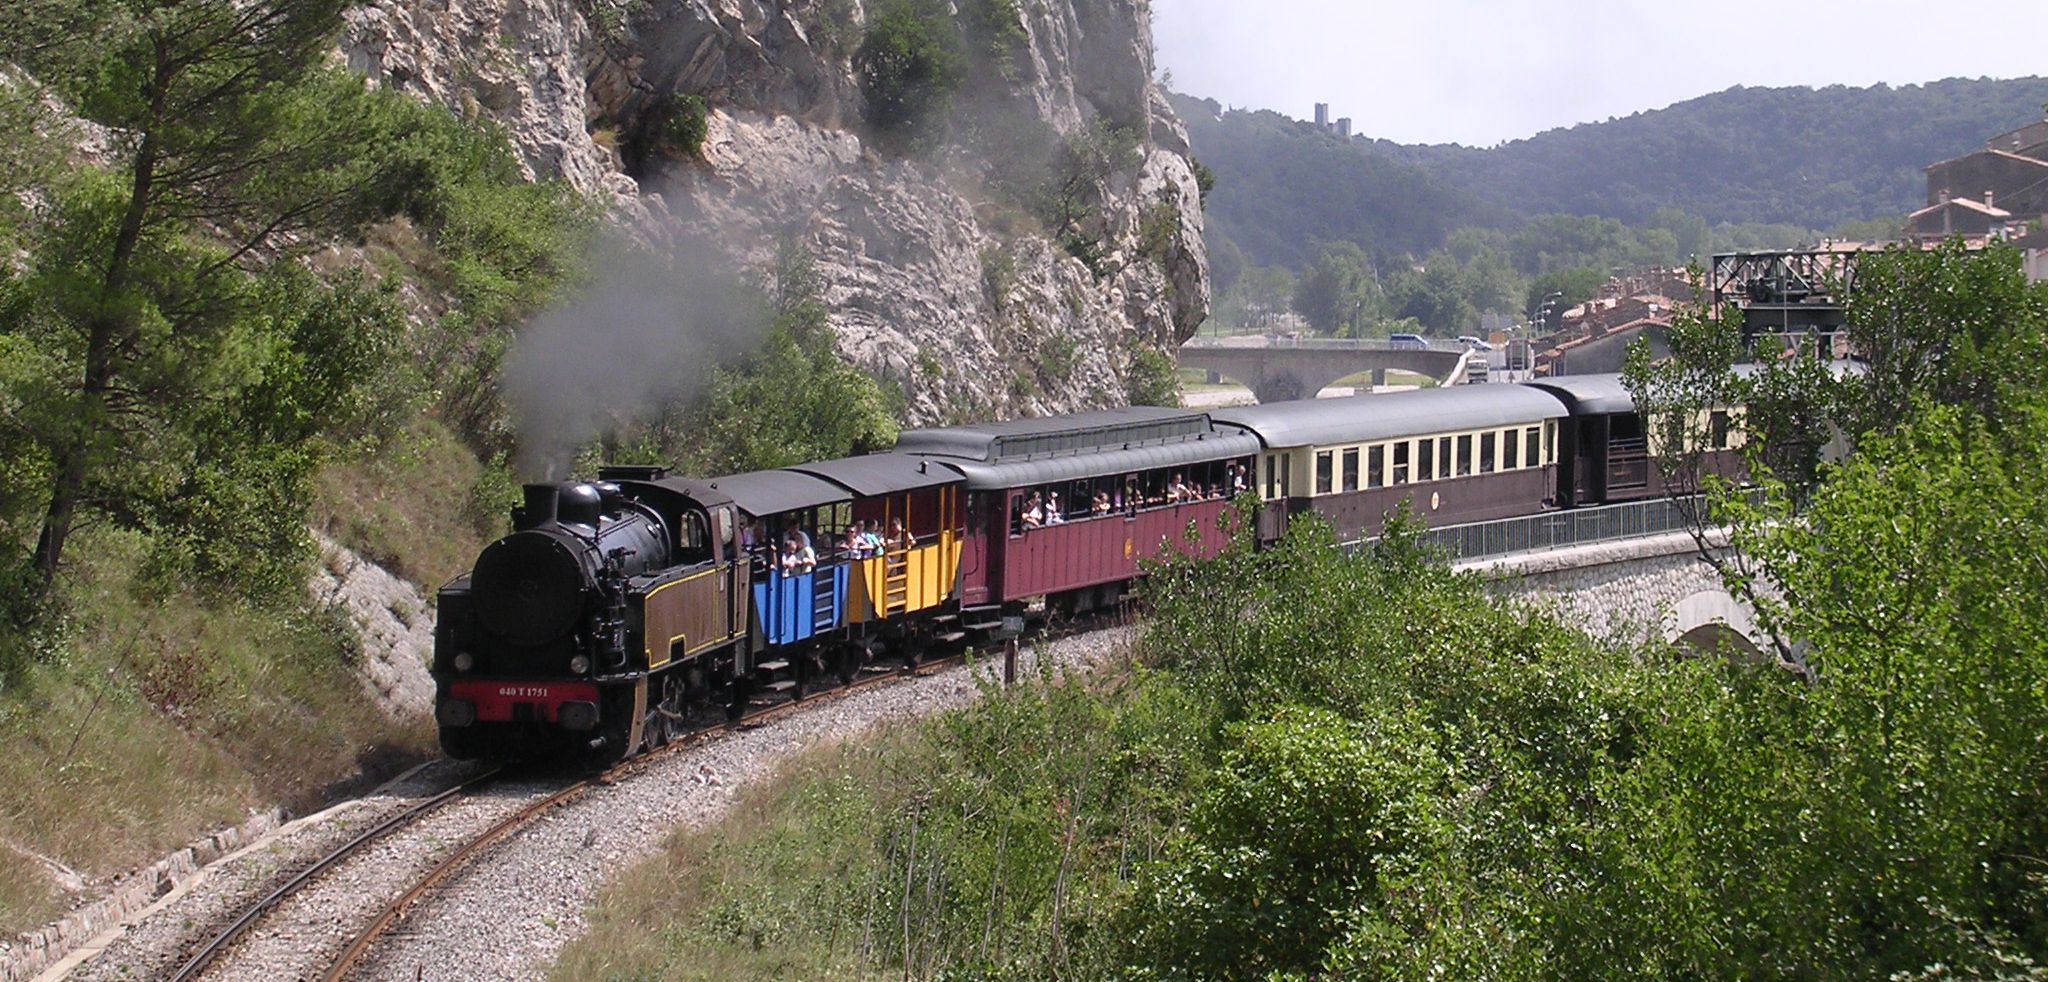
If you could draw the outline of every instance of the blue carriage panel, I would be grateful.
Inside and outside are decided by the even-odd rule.
[[[843,565],[820,568],[812,573],[788,575],[772,571],[752,585],[756,620],[761,626],[766,644],[773,646],[793,645],[844,626],[846,622],[847,594],[851,580],[850,567]]]
[[[818,571],[816,589],[810,609],[813,633],[823,633],[838,629],[846,624],[846,601],[851,569],[849,565],[838,565]]]
[[[791,645],[809,639],[813,633],[812,599],[816,586],[816,574],[787,575],[772,571],[764,580],[755,582],[754,591],[756,616],[763,629],[766,643],[775,646]]]

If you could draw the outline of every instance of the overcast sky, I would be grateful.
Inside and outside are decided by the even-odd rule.
[[[1652,109],[1733,86],[1906,84],[1956,76],[2019,77],[2048,71],[2048,3],[2043,0],[1805,0],[1715,3],[1620,0],[1151,0],[1158,60],[1177,90],[1235,107],[1273,110],[1308,119],[1316,102],[1332,103],[1332,117],[1350,116],[1358,133],[1405,142],[1457,142],[1484,146],[1554,128]]]

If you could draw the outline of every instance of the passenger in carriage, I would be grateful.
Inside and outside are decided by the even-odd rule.
[[[1228,466],[1228,486],[1229,494],[1233,496],[1247,492],[1250,489],[1245,467],[1241,464],[1234,462]]]
[[[1045,524],[1045,512],[1039,494],[1034,491],[1027,497],[1021,519],[1023,527],[1028,529],[1039,528]]]
[[[782,572],[786,575],[797,575],[812,572],[816,565],[816,555],[814,550],[804,539],[801,532],[792,530],[785,538],[781,558]]]
[[[1113,508],[1110,496],[1107,491],[1097,490],[1090,513],[1095,516],[1103,516],[1109,514]]]
[[[1166,493],[1166,504],[1177,504],[1193,500],[1195,496],[1182,475],[1177,473],[1173,476]]]
[[[901,518],[897,517],[889,520],[888,532],[884,540],[886,548],[891,551],[906,550],[915,547],[915,537],[905,527]]]
[[[843,539],[842,550],[846,557],[853,560],[863,560],[868,558],[868,540],[865,531],[865,523],[861,520],[855,520],[848,528]]]
[[[1060,498],[1056,491],[1048,491],[1044,514],[1045,524],[1050,525],[1063,524],[1066,520]]]

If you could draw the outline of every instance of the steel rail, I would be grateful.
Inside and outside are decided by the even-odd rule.
[[[244,912],[233,922],[191,956],[170,978],[170,982],[187,982],[198,977],[217,957],[244,934],[268,912],[312,880],[391,831],[416,821],[462,794],[499,777],[504,770],[494,769],[465,780],[387,817],[369,829],[342,844],[290,878]]]
[[[727,734],[758,728],[773,719],[821,703],[831,703],[868,687],[928,676],[965,659],[962,652],[922,661],[915,667],[857,679],[805,697],[765,706],[734,719],[682,734],[658,749],[629,758],[596,776],[579,781],[523,807],[475,837],[447,857],[390,904],[350,944],[322,977],[325,982],[341,982],[362,963],[373,945],[397,923],[409,909],[486,850],[507,839],[550,812],[569,803],[601,785],[609,785],[666,755],[700,745]]]

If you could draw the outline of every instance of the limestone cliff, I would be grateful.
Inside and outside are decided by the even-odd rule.
[[[812,251],[843,355],[904,389],[913,423],[1039,414],[1122,403],[1130,359],[1143,346],[1169,350],[1206,318],[1209,300],[1199,196],[1183,127],[1153,83],[1148,5],[1142,0],[1031,0],[978,3],[1015,20],[1001,25],[1013,43],[1002,70],[961,95],[950,135],[912,155],[876,144],[851,54],[869,16],[859,0],[378,0],[353,15],[343,49],[352,67],[369,78],[505,124],[531,174],[613,197],[631,220],[711,239],[747,267],[761,268],[781,241],[795,240]],[[1094,124],[1115,127],[1139,140],[1131,163],[1089,189],[1085,220],[1058,242],[1027,205],[990,189],[1012,153],[1045,153]],[[636,160],[630,172],[618,149],[679,94],[701,97],[709,107],[704,145],[696,158]],[[1022,134],[1047,146],[996,151],[989,134]]]

